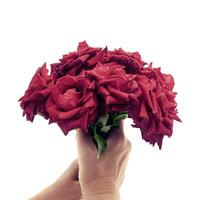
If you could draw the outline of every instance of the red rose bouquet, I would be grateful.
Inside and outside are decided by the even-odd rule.
[[[142,136],[144,140],[153,144],[157,143],[161,150],[163,137],[166,135],[171,137],[173,128],[173,120],[181,121],[177,114],[177,104],[175,100],[176,92],[172,92],[174,85],[174,78],[169,74],[161,73],[160,68],[153,68],[151,63],[145,68],[147,63],[141,60],[141,55],[137,52],[127,52],[121,49],[117,49],[110,51],[106,48],[97,48],[91,47],[84,41],[79,43],[77,51],[68,53],[61,58],[58,63],[51,64],[51,70],[49,75],[45,64],[37,70],[23,96],[18,100],[23,111],[23,116],[26,115],[26,119],[33,122],[35,115],[38,114],[49,120],[49,124],[56,122],[66,136],[71,129],[82,128],[86,133],[91,135],[97,148],[98,156],[102,152],[106,150],[106,141],[113,129],[119,129],[119,120],[124,119],[127,117],[133,120],[132,127],[140,128]]]

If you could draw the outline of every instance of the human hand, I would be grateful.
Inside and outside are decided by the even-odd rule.
[[[125,137],[123,129],[123,120],[120,120],[120,125],[119,130],[113,131],[112,136],[107,141],[108,146],[106,152],[101,154],[99,160],[97,160],[96,155],[96,148],[90,136],[85,133],[80,129],[77,129],[77,147],[78,151],[79,173],[79,179],[83,197],[86,200],[112,199],[114,200],[119,199],[119,189],[123,181],[124,176],[129,154],[131,149],[131,144],[129,140]]]
[[[29,200],[80,200],[82,197],[80,185],[78,179],[78,172],[79,170],[77,158],[76,160],[74,160],[68,168],[53,184],[46,188],[38,194]]]

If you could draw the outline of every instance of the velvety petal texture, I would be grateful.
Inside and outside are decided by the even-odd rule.
[[[139,52],[126,52],[121,48],[113,50],[108,50],[107,48],[91,47],[84,41],[78,44],[77,51],[66,54],[56,63],[51,64],[51,69],[49,75],[45,64],[37,70],[23,96],[19,99],[21,108],[23,109],[23,116],[26,115],[27,120],[34,121],[34,116],[38,114],[49,120],[49,123],[57,123],[65,135],[71,130],[78,128],[83,128],[87,134],[89,124],[92,125],[96,119],[106,112],[121,111],[128,111],[128,117],[133,120],[132,127],[140,128],[142,136],[144,140],[153,144],[157,143],[160,148],[162,147],[162,142],[165,135],[169,137],[172,135],[174,120],[182,122],[178,116],[177,105],[175,98],[177,93],[173,91],[175,82],[172,75],[162,73],[160,68],[153,68],[151,63],[146,67],[147,63],[142,60]]]
[[[50,93],[50,87],[52,83],[52,79],[51,78],[48,74],[48,70],[46,67],[46,62],[42,67],[38,68],[29,85],[28,88],[25,93],[18,101],[22,101],[20,103],[20,105],[23,110],[23,116],[26,115],[26,118],[27,120],[32,122],[33,121],[36,114],[42,115],[45,119],[48,119],[49,115],[45,107],[45,103]]]

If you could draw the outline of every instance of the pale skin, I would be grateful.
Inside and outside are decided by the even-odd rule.
[[[78,170],[79,172],[78,166],[79,168],[78,163],[77,159],[75,160],[74,160],[65,172],[52,184],[33,197],[28,200],[78,200],[82,199],[80,184],[78,180]]]
[[[108,147],[105,153],[101,153],[99,160],[97,160],[96,153],[96,148],[91,138],[80,129],[75,130],[77,131],[76,135],[77,145],[78,159],[73,161],[69,168],[59,177],[57,181],[29,200],[78,200],[82,199],[87,200],[120,200],[120,195],[119,190],[124,178],[126,168],[130,151],[131,151],[131,144],[129,140],[125,137],[124,133],[123,124],[123,119],[120,122],[120,127],[118,131],[113,131],[112,136],[107,141]]]

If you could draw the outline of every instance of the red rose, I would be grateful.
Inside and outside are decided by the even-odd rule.
[[[160,72],[160,68],[152,68],[151,63],[148,68],[143,68],[139,73],[143,75],[137,75],[136,79],[138,84],[142,91],[142,95],[140,99],[141,99],[139,107],[132,107],[130,114],[134,121],[133,127],[137,127],[141,128],[142,138],[154,145],[156,142],[161,149],[162,146],[162,141],[164,136],[166,135],[170,137],[172,135],[173,127],[173,120],[181,121],[179,117],[177,116],[177,112],[175,98],[176,93],[172,91],[174,85],[174,81],[172,75],[163,74]]]
[[[87,133],[87,126],[93,122],[96,116],[98,104],[95,92],[94,94],[95,87],[95,83],[89,81],[85,78],[79,77],[75,77],[70,75],[66,75],[65,77],[59,78],[55,84],[51,88],[51,94],[48,99],[45,106],[49,114],[50,122],[48,123],[56,122],[60,127],[65,134],[66,134],[71,130],[82,127],[80,128],[84,129]]]
[[[132,117],[134,124],[131,126],[135,127],[139,127],[141,131],[143,139],[144,139],[152,144],[158,143],[159,147],[161,148],[164,135],[172,136],[173,120],[181,121],[176,114],[177,112],[176,108],[175,95],[176,93],[172,92],[174,81],[172,75],[163,74],[160,72],[160,68],[152,68],[151,63],[148,68],[141,68],[138,74],[127,74],[125,71],[125,66],[117,64],[112,63],[107,63],[103,64],[99,62],[94,69],[85,72],[90,80],[95,79],[97,86],[97,94],[103,97],[104,101],[104,106],[105,112],[115,111],[120,110],[128,111],[129,113],[128,117]]]
[[[145,64],[148,64],[140,59],[142,58],[138,52],[127,52],[125,51],[121,48],[120,48],[113,51],[109,51],[107,55],[107,62],[115,62],[117,63],[125,66],[125,69],[126,73],[134,74],[139,72],[140,68],[141,70]]]
[[[108,52],[107,47],[103,49],[101,48],[96,48],[88,46],[88,44],[84,41],[79,43],[78,47],[76,52],[72,52],[63,56],[63,58],[61,58],[59,63],[55,63],[51,64],[51,73],[53,77],[54,82],[56,79],[61,77],[67,74],[75,76],[79,74],[83,70],[88,70],[92,69],[96,66],[97,62],[106,63],[112,63],[115,65],[120,64],[118,65],[123,65],[125,68],[126,73],[130,73],[133,74],[138,73],[139,70],[147,63],[141,60],[141,55],[137,52],[127,52],[120,48],[113,51],[109,51]]]
[[[138,102],[137,98],[141,95],[141,91],[140,91],[137,83],[134,79],[135,75],[130,74],[126,74],[125,69],[124,71],[125,66],[117,64],[109,63],[102,64],[99,61],[95,68],[92,69],[85,72],[87,75],[89,79],[93,79],[96,81],[97,89],[97,94],[103,98],[104,100],[104,106],[105,112],[124,110],[127,110],[128,106],[132,103],[133,104]]]
[[[23,96],[17,101],[21,101],[20,105],[23,110],[23,117],[26,113],[26,116],[27,120],[32,121],[33,121],[36,114],[38,114],[42,116],[46,119],[48,118],[48,113],[46,110],[45,105],[44,107],[47,98],[50,92],[49,87],[50,86],[52,82],[50,77],[48,74],[48,70],[46,67],[46,62],[42,67],[38,68],[29,85],[27,90],[25,92],[24,96]]]
[[[107,48],[106,48],[102,50],[102,48],[97,48],[89,47],[85,41],[84,42],[80,42],[76,52],[73,52],[65,55],[64,54],[62,59],[60,59],[60,63],[55,63],[51,64],[51,74],[53,75],[53,79],[55,80],[61,77],[66,75],[66,74],[74,76],[78,75],[84,68],[85,70],[93,68],[97,62],[98,61],[104,61],[101,59],[105,59],[103,57],[106,53],[107,52]]]
[[[142,138],[154,145],[156,142],[161,149],[163,137],[166,135],[170,137],[172,134],[173,124],[173,120],[181,121],[177,114],[176,104],[175,100],[176,92],[172,92],[174,85],[174,78],[169,74],[165,74],[161,73],[160,68],[153,68],[151,62],[148,67],[144,67],[145,63],[138,52],[127,52],[120,48],[110,51],[106,48],[97,48],[91,47],[84,41],[79,43],[78,47],[76,52],[72,52],[63,56],[59,63],[51,64],[51,71],[49,76],[45,64],[37,70],[24,96],[19,99],[23,111],[23,117],[26,113],[27,120],[33,121],[35,114],[41,114],[45,119],[49,119],[49,123],[57,123],[65,135],[71,130],[78,128],[82,128],[86,132],[88,132],[88,127],[94,123],[101,115],[107,112],[118,111],[128,111],[128,117],[133,119],[133,125],[131,126],[141,128]]]

